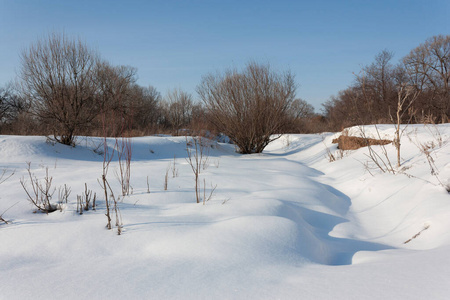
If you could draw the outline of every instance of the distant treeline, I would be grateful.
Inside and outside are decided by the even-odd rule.
[[[374,63],[364,67],[355,76],[355,80],[350,87],[339,92],[337,96],[333,97],[323,105],[324,109],[323,115],[330,128],[334,130],[339,130],[345,127],[360,124],[392,123],[398,108],[398,101],[406,87],[414,94],[415,98],[409,107],[403,108],[408,110],[403,113],[402,122],[423,123],[432,122],[445,123],[449,122],[450,114],[450,36],[439,35],[428,39],[422,44],[414,49],[397,64],[392,64],[393,53],[386,50],[376,55]]]
[[[181,129],[214,131],[222,129],[214,112],[208,83],[206,75],[197,88],[202,102],[195,101],[192,95],[180,89],[172,89],[163,98],[154,86],[141,86],[136,83],[136,69],[129,66],[115,66],[101,58],[99,54],[78,39],[71,39],[64,35],[55,33],[38,41],[21,53],[20,73],[15,81],[0,87],[0,134],[34,135],[38,134],[53,135],[63,144],[71,144],[75,135],[132,136],[165,133],[180,134]],[[228,72],[215,84],[222,89],[213,91],[233,103],[234,86],[239,85],[241,92],[254,83],[251,96],[255,99],[253,111],[263,103],[259,116],[276,116],[284,118],[283,126],[273,127],[280,132],[305,133],[341,130],[345,127],[360,124],[391,123],[398,108],[398,99],[406,87],[415,94],[414,101],[404,108],[408,112],[402,114],[402,122],[448,122],[450,115],[449,83],[450,79],[450,36],[439,35],[429,39],[414,49],[396,65],[392,63],[393,54],[386,50],[377,55],[373,63],[364,67],[356,74],[353,84],[323,104],[322,114],[315,113],[313,107],[304,100],[295,98],[295,84],[289,80],[293,77],[275,77],[278,82],[265,85],[265,77],[258,77],[259,82],[252,82],[252,72],[273,75],[268,67],[250,63],[245,73]],[[266,101],[275,95],[281,95],[283,91],[275,92],[281,81],[290,89],[283,97],[282,105],[275,106],[282,114],[268,114],[267,110],[274,106],[258,100],[263,94]],[[235,109],[245,109],[249,104],[231,107],[231,111],[244,118],[246,116]],[[265,91],[258,92],[258,87],[267,86]],[[248,127],[253,121],[241,123]],[[246,77],[247,83],[239,79]],[[242,93],[242,98],[250,94]]]

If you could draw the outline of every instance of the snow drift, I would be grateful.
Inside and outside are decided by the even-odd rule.
[[[143,299],[376,299],[380,298],[445,299],[449,292],[450,234],[450,196],[446,190],[450,176],[450,124],[437,126],[417,125],[406,128],[402,141],[402,165],[395,175],[384,173],[372,164],[365,148],[343,152],[330,142],[340,134],[304,135],[286,135],[269,145],[263,154],[237,155],[230,144],[215,143],[209,150],[208,166],[200,175],[207,194],[217,184],[214,196],[204,205],[195,203],[194,178],[186,159],[186,137],[148,137],[134,138],[131,182],[133,193],[123,198],[119,205],[123,219],[123,234],[118,236],[115,231],[105,229],[104,202],[97,179],[101,176],[102,156],[95,152],[102,139],[79,137],[75,148],[52,143],[41,137],[0,136],[0,169],[16,170],[13,176],[0,185],[0,214],[10,207],[3,216],[10,224],[0,224],[0,296],[9,299],[76,299],[80,298]],[[31,162],[32,170],[41,179],[47,166],[55,187],[67,184],[73,191],[64,210],[48,214],[35,213],[18,181],[26,174],[26,161]],[[97,210],[76,215],[76,195],[83,192],[85,183],[99,195]],[[365,135],[392,139],[394,130],[390,125],[364,127]],[[163,188],[166,170],[175,164],[178,176],[169,176],[167,192]],[[386,144],[387,157],[395,161],[395,147]],[[427,145],[433,166],[420,148],[420,144]],[[121,190],[111,171],[109,180],[115,190]],[[329,152],[339,159],[331,163],[327,158]],[[350,134],[358,135],[360,128],[350,128]],[[115,158],[111,164],[112,171],[118,166]],[[374,151],[381,151],[381,146],[373,146]],[[151,192],[147,194],[147,177]]]

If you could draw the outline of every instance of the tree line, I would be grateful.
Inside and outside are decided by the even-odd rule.
[[[171,90],[163,101],[160,93],[152,86],[143,87],[136,83],[137,70],[129,66],[115,66],[101,58],[99,54],[89,48],[81,40],[71,39],[64,35],[55,33],[33,44],[21,54],[21,66],[17,81],[0,88],[0,132],[4,134],[43,134],[52,135],[63,144],[72,144],[75,135],[102,135],[105,131],[108,136],[116,136],[126,133],[130,135],[140,135],[173,129],[177,130],[197,119],[201,119],[202,108],[194,103],[191,95],[178,89]]]
[[[355,79],[351,86],[341,91],[324,104],[324,117],[330,129],[340,130],[346,127],[356,125],[394,122],[395,116],[398,109],[398,101],[406,87],[416,95],[414,102],[406,108],[402,113],[401,123],[421,123],[434,122],[445,123],[449,122],[450,114],[450,36],[439,35],[430,38],[413,50],[396,64],[392,63],[393,53],[385,49],[375,56],[375,60],[369,65],[365,66],[355,75]]]
[[[450,36],[441,35],[430,38],[413,50],[397,64],[392,63],[393,53],[385,50],[377,55],[373,63],[364,67],[356,74],[353,84],[323,104],[323,113],[317,114],[309,103],[296,97],[295,76],[289,72],[282,73],[273,70],[270,65],[250,62],[242,70],[232,69],[205,75],[197,87],[197,93],[201,101],[195,101],[192,95],[180,89],[172,89],[163,97],[155,87],[137,85],[137,68],[112,65],[79,39],[71,39],[64,34],[54,33],[37,41],[21,53],[21,67],[16,81],[0,88],[0,134],[38,134],[53,135],[56,140],[64,144],[72,145],[76,135],[127,136],[147,135],[157,133],[182,134],[186,130],[195,131],[206,130],[224,133],[230,137],[242,153],[261,152],[270,141],[283,133],[307,133],[329,131],[338,131],[353,125],[397,122],[394,117],[398,111],[398,100],[406,90],[415,94],[414,101],[403,107],[401,122],[448,122],[450,115],[449,81],[450,77]]]

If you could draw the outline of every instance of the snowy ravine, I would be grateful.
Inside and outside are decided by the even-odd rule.
[[[217,184],[215,194],[205,205],[195,203],[194,176],[186,159],[186,138],[165,136],[133,138],[131,173],[132,194],[119,203],[123,224],[122,236],[117,235],[117,229],[107,230],[104,197],[98,181],[102,172],[102,156],[94,152],[103,139],[79,137],[74,148],[46,142],[46,137],[0,136],[0,170],[15,171],[14,175],[0,185],[0,213],[9,224],[0,223],[0,299],[449,299],[450,290],[450,195],[444,187],[450,183],[450,124],[408,126],[402,138],[402,168],[396,175],[381,172],[371,164],[367,148],[341,153],[331,141],[340,134],[304,135],[285,135],[269,145],[263,154],[237,155],[232,145],[215,143],[209,152],[208,167],[200,173],[201,187],[206,182],[206,194]],[[44,178],[46,166],[55,188],[67,184],[72,191],[65,209],[48,214],[35,213],[20,183],[21,178],[26,178],[26,162],[31,162],[31,171],[39,178]],[[84,193],[84,184],[97,193],[97,210],[76,214],[76,196]],[[118,164],[116,159],[111,162],[108,178],[116,194],[121,192],[114,174]],[[378,125],[380,137],[393,139],[393,125]],[[427,158],[419,149],[419,143],[427,144],[435,168],[433,176]],[[395,147],[387,145],[388,154],[395,165]],[[376,137],[375,127],[369,126],[364,129],[367,136]],[[169,166],[168,190],[164,190],[164,177]],[[327,149],[338,159],[333,162],[328,161]],[[358,134],[358,128],[352,128],[349,133]],[[147,194],[147,177],[151,190]],[[57,202],[58,189],[52,199]],[[375,151],[381,151],[381,146],[374,146]]]

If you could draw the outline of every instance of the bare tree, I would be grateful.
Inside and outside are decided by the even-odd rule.
[[[203,138],[200,136],[198,137],[193,137],[190,141],[186,136],[186,148],[187,156],[186,160],[189,164],[193,172],[195,183],[195,188],[196,202],[200,204],[200,185],[199,176],[202,170],[205,170],[208,166],[210,142],[207,138]],[[166,177],[167,179],[167,172]]]
[[[292,120],[291,119],[290,125],[288,129],[290,133],[307,133],[310,129],[311,118],[315,117],[314,111],[314,107],[303,99],[295,99],[290,106],[289,111],[288,109],[288,114]]]
[[[23,97],[21,97],[17,89],[17,85],[11,82],[4,86],[5,87],[0,87],[0,128],[1,132],[18,134],[23,133],[19,130],[17,130],[18,125],[17,123],[21,122],[20,126],[25,126],[27,122],[24,122],[24,115],[28,113],[29,108],[28,104]],[[27,115],[26,118],[29,124],[32,120]]]
[[[403,60],[405,66],[413,84],[422,91],[426,90],[431,91],[430,96],[426,101],[434,105],[437,112],[441,114],[440,118],[442,122],[447,122],[450,116],[450,35],[439,35],[427,39],[426,42],[413,49]]]
[[[98,93],[100,112],[102,118],[106,115],[106,119],[102,119],[106,123],[101,125],[103,129],[107,131],[102,133],[108,136],[121,136],[127,130],[131,129],[132,124],[131,123],[134,109],[132,101],[134,83],[136,79],[136,69],[128,66],[112,66],[109,62],[103,61],[97,65],[96,72],[96,80],[98,88]]]
[[[190,122],[192,117],[192,107],[193,109],[192,97],[189,93],[185,92],[180,89],[174,89],[169,91],[166,97],[166,114],[167,120],[175,131],[175,135],[179,135],[179,131],[183,126],[187,126]]]
[[[401,150],[401,137],[406,127],[402,131],[400,127],[403,116],[408,110],[412,105],[417,98],[420,92],[413,87],[408,85],[404,83],[405,84],[401,84],[398,90],[397,102],[396,119],[392,121],[395,122],[395,137],[393,143],[396,148],[397,152],[397,167],[399,168],[401,165],[400,148]]]
[[[253,153],[260,153],[272,141],[280,136],[286,128],[290,120],[288,113],[289,108],[295,96],[296,86],[294,82],[294,76],[288,72],[281,74],[272,71],[269,65],[262,65],[255,63],[249,63],[241,73],[236,70],[228,70],[221,74],[210,74],[202,78],[201,84],[197,87],[197,91],[206,106],[210,120],[217,128],[221,132],[229,136],[238,147],[240,153],[246,154]]]
[[[133,102],[132,101],[133,109],[133,125],[138,129],[144,131],[145,129],[148,133],[153,132],[157,129],[160,116],[161,112],[159,108],[159,105],[161,101],[161,96],[155,87],[151,86],[145,87],[134,85],[132,88],[131,95]]]
[[[0,87],[0,122],[3,123],[8,119],[8,116],[11,109],[9,104],[11,96],[12,96],[9,88],[7,87]]]
[[[314,115],[314,107],[303,99],[295,99],[292,103],[290,107],[289,111],[294,119],[300,119],[310,117]]]
[[[22,82],[22,90],[31,103],[32,112],[50,127],[56,140],[67,145],[73,144],[74,135],[97,115],[95,68],[99,56],[78,39],[70,39],[64,34],[53,33],[31,45],[28,49],[22,52],[21,59],[22,65],[20,75]]]

